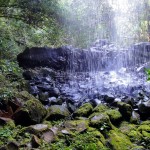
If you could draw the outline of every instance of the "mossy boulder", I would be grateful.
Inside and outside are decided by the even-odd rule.
[[[109,107],[103,104],[100,104],[96,106],[93,110],[93,112],[97,112],[102,113],[110,109],[109,108]]]
[[[41,123],[43,121],[47,114],[47,111],[41,103],[40,101],[34,99],[32,100],[33,99],[26,101],[22,108],[16,112],[13,116],[13,118],[17,124],[25,125],[29,125]]]
[[[105,130],[106,129],[107,130],[112,129],[112,125],[110,121],[109,116],[105,113],[96,113],[92,114],[89,118],[90,118],[90,126],[99,128],[101,130]]]
[[[106,140],[102,133],[95,128],[89,127],[87,131],[93,136],[99,139],[100,139],[100,140],[103,144],[104,146],[106,144]]]
[[[89,124],[88,120],[73,120],[71,121],[66,121],[64,124],[65,129],[69,131],[80,133],[84,132],[85,131],[89,128]]]
[[[130,117],[130,122],[135,124],[139,124],[140,122],[140,116],[137,112],[133,111],[132,114],[131,119]]]
[[[131,141],[137,144],[141,143],[143,137],[141,133],[140,132],[135,130],[132,130],[127,134]]]
[[[132,130],[136,130],[138,126],[134,124],[130,124],[129,122],[123,121],[120,125],[119,130],[124,134],[128,135]]]
[[[122,118],[122,116],[120,112],[116,109],[109,109],[111,110],[107,110],[105,113],[109,116],[111,122],[116,125],[119,124]]]
[[[92,112],[93,108],[91,104],[90,103],[86,103],[84,104],[75,111],[74,114],[75,117],[88,117]]]
[[[119,108],[120,113],[121,113],[124,118],[124,119],[129,120],[130,120],[130,119],[132,115],[132,109],[131,105],[127,104],[123,102],[118,102],[117,105]]]
[[[150,132],[150,125],[149,125],[143,124],[145,125],[140,125],[137,130],[141,132],[144,131]]]
[[[69,116],[70,114],[69,110],[64,106],[58,105],[52,105],[52,106],[48,108],[48,113],[46,119],[47,120],[56,120],[63,119]]]
[[[25,102],[32,99],[33,100],[37,100],[35,97],[28,92],[26,91],[22,91],[20,92],[16,92],[14,95],[20,103],[25,104]]]
[[[131,142],[129,138],[129,137],[118,131],[112,130],[109,132],[109,142],[113,150],[129,150],[133,148],[134,146]]]

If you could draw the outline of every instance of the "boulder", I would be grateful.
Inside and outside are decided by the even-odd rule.
[[[91,104],[90,103],[86,103],[84,104],[80,107],[74,112],[74,116],[79,117],[88,117],[92,112],[93,108]]]
[[[147,100],[149,101],[139,103],[138,108],[139,109],[140,113],[146,114],[150,114],[150,100]]]
[[[59,105],[53,105],[48,108],[48,113],[46,121],[47,120],[56,120],[63,119],[69,116],[70,114],[69,110],[64,106],[62,105],[63,106]]]
[[[97,112],[102,113],[109,109],[109,107],[103,104],[100,104],[96,106],[93,110],[93,112]]]
[[[119,124],[122,118],[122,114],[116,109],[111,109],[104,112],[109,116],[111,122],[116,125]]]
[[[66,121],[64,124],[65,130],[74,132],[74,131],[78,133],[81,133],[87,130],[89,126],[88,127],[88,123],[89,125],[88,120],[75,120],[71,121]]]
[[[39,100],[32,99],[27,101],[26,101],[22,108],[20,109],[16,112],[14,114],[12,118],[14,119],[17,124],[24,125],[29,125],[41,123],[43,121],[47,114],[47,110],[44,107]]]
[[[89,118],[90,118],[90,124],[91,126],[100,128],[101,131],[106,130],[108,130],[112,129],[112,125],[110,121],[109,116],[105,113],[96,113],[92,114]]]
[[[132,109],[131,105],[127,104],[123,102],[118,102],[117,104],[119,108],[119,110],[121,113],[124,119],[129,120],[130,120],[130,118],[132,115]]]
[[[136,146],[133,145],[135,144],[132,144],[129,138],[129,137],[122,133],[114,130],[111,130],[109,133],[109,142],[112,147],[113,150],[128,150]]]

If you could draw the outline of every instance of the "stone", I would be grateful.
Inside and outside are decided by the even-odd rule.
[[[68,131],[77,132],[77,133],[81,133],[87,130],[89,126],[88,124],[89,124],[88,120],[73,120],[71,121],[66,121],[64,124],[65,129]]]
[[[132,123],[139,124],[140,122],[140,115],[135,111],[133,111],[132,114],[130,121]]]
[[[32,148],[38,148],[41,144],[41,142],[39,138],[35,135],[33,135],[31,140]]]
[[[32,133],[37,133],[42,132],[48,129],[48,125],[44,124],[35,124],[37,125],[33,125],[29,126],[27,130],[34,132]]]
[[[29,91],[32,95],[37,96],[39,92],[39,88],[38,90],[37,86],[30,86],[29,89]]]
[[[131,105],[127,104],[123,102],[118,102],[117,104],[119,108],[119,110],[121,113],[124,119],[129,120],[130,120],[130,118],[132,115],[132,109]]]
[[[35,97],[26,91],[22,91],[17,93],[14,95],[14,96],[23,103],[28,100],[33,99],[37,99]]]
[[[48,114],[46,119],[49,120],[56,120],[63,119],[69,116],[70,114],[69,110],[64,106],[58,105],[53,105],[49,107],[48,110]]]
[[[140,113],[149,114],[150,112],[150,100],[146,101],[148,102],[141,102],[138,106],[138,110],[139,108]]]
[[[48,97],[49,99],[49,93],[47,92],[41,92],[39,95],[39,100],[43,103],[41,104],[48,105],[49,103]]]
[[[58,97],[60,94],[60,92],[58,88],[50,88],[48,91],[50,97]]]
[[[93,112],[97,112],[102,113],[109,109],[108,106],[107,106],[103,104],[100,104],[96,106],[93,110]]]
[[[80,107],[74,112],[74,116],[79,117],[88,117],[92,112],[93,108],[91,104],[90,103],[86,103],[84,104]]]
[[[111,110],[107,110],[105,113],[109,116],[111,122],[116,125],[119,124],[122,119],[122,116],[120,112],[116,109],[109,109]]]
[[[47,114],[47,110],[44,107],[39,100],[31,100],[33,99],[26,101],[22,108],[20,109],[16,112],[14,114],[12,118],[14,119],[17,124],[24,125],[29,125],[41,123],[45,118]]]
[[[46,142],[50,143],[54,141],[55,139],[55,135],[52,130],[48,130],[44,132],[43,131],[41,138]]]
[[[32,80],[34,78],[35,74],[30,70],[27,70],[23,72],[23,76],[25,80]]]
[[[51,105],[62,105],[63,102],[61,98],[51,97],[49,98],[48,98],[50,106]]]
[[[14,121],[12,119],[3,117],[0,117],[0,126],[2,124],[3,125],[11,121]]]
[[[110,121],[109,116],[105,113],[96,113],[92,114],[89,118],[90,118],[90,126],[97,127],[101,129],[99,130],[107,130],[112,129],[112,125]]]
[[[128,150],[134,147],[134,143],[133,145],[130,140],[127,136],[120,132],[114,130],[110,130],[109,135],[109,142],[112,147],[113,150]]]
[[[110,95],[105,95],[104,97],[104,101],[110,104],[112,104],[114,102],[115,98],[113,95],[109,94]]]
[[[10,150],[19,150],[19,144],[15,142],[9,142],[7,145],[7,149]]]

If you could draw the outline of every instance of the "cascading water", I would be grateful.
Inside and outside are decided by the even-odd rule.
[[[100,5],[95,1],[91,2],[82,0],[81,2],[70,2],[73,10],[73,21],[78,14],[77,8],[84,3],[86,3],[85,8],[81,11],[87,11],[86,22],[82,20],[83,26],[92,28],[95,23],[95,27],[93,31],[93,35],[89,30],[89,36],[88,40],[99,38],[91,47],[82,51],[89,51],[84,56],[84,58],[81,55],[81,59],[85,59],[87,64],[86,66],[81,64],[80,71],[85,70],[87,72],[78,72],[75,67],[75,66],[79,64],[72,63],[75,61],[70,61],[69,76],[69,81],[62,86],[62,90],[69,95],[75,100],[83,99],[91,97],[99,93],[103,95],[108,94],[112,94],[116,97],[126,95],[131,96],[135,96],[139,91],[137,90],[143,90],[146,88],[147,91],[149,91],[149,85],[146,81],[145,73],[142,68],[146,67],[150,57],[149,50],[150,52],[150,43],[140,43],[133,46],[128,46],[138,41],[137,36],[137,31],[128,29],[138,26],[138,22],[140,10],[144,9],[143,1],[139,1],[135,0],[131,2],[132,1],[126,0],[115,0],[101,1],[102,5],[102,12],[105,12],[105,9],[110,9],[110,13],[103,16],[100,15]],[[108,38],[105,33],[102,33],[101,30],[98,30],[98,25],[102,26],[103,24],[108,25],[110,30]],[[76,59],[78,54],[78,49],[75,49],[72,54],[70,60]],[[71,26],[68,26],[70,34],[72,33]],[[84,32],[80,26],[79,28],[80,32]],[[110,14],[113,13],[112,17]],[[111,39],[112,43],[109,42]],[[108,39],[101,39],[106,38]],[[93,16],[93,18],[90,17]]]
[[[58,48],[36,48],[26,49],[18,58],[20,65],[25,68],[42,67],[49,67],[55,70],[56,78],[51,77],[51,71],[44,70],[44,73],[39,72],[40,76],[35,78],[31,81],[31,93],[40,96],[49,92],[51,96],[54,91],[54,95],[59,96],[66,101],[66,99],[72,100],[74,102],[80,103],[92,100],[96,100],[96,103],[105,102],[105,98],[103,97],[110,95],[110,97],[118,98],[122,99],[123,96],[137,97],[139,93],[146,92],[145,96],[150,95],[149,83],[146,81],[146,77],[144,71],[144,67],[150,67],[150,43],[146,42],[135,44],[134,45],[136,34],[126,29],[128,24],[130,29],[138,23],[137,20],[138,15],[136,15],[137,6],[140,6],[139,10],[143,9],[142,2],[135,0],[129,3],[129,0],[107,0],[109,1],[103,0],[100,1],[96,0],[91,1],[85,0],[60,0],[67,9],[64,15],[65,20],[61,20],[64,24],[68,35],[72,35],[69,42],[75,46],[66,46]],[[86,48],[74,48],[79,41],[81,47],[83,42]],[[86,46],[92,41],[97,41],[89,46]],[[106,25],[108,29],[104,29]],[[62,14],[64,13],[62,8]],[[76,38],[72,37],[76,35]]]

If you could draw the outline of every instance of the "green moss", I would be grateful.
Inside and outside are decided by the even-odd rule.
[[[90,117],[90,126],[95,127],[101,130],[102,131],[103,131],[107,130],[112,129],[112,125],[110,121],[109,116],[105,113],[93,113]]]
[[[113,124],[118,124],[119,122],[120,121],[121,121],[122,116],[120,112],[118,110],[114,109],[109,109],[111,110],[107,110],[105,113],[109,116],[110,120]]]
[[[124,118],[124,119],[129,120],[130,120],[130,118],[132,114],[132,109],[131,105],[128,104],[123,102],[118,102],[117,104],[119,108],[119,110]]]
[[[146,149],[142,146],[135,146],[135,147],[130,150],[144,150]]]
[[[90,115],[92,112],[93,108],[91,104],[90,103],[86,103],[84,104],[74,112],[74,116],[80,117],[83,116],[81,117],[86,117]]]
[[[133,130],[136,130],[137,128],[138,127],[134,124],[131,124],[125,121],[123,122],[122,122],[119,128],[121,131],[123,133],[127,135]]]
[[[138,127],[138,131],[143,132],[141,131],[145,131],[150,132],[150,125],[141,125]]]
[[[138,144],[139,143],[141,143],[142,139],[142,134],[140,132],[133,130],[131,130],[128,134],[129,137],[131,141]]]
[[[104,134],[102,134],[97,130],[90,132],[92,136],[97,138],[100,139],[101,142],[104,146],[106,143],[106,141],[103,135]]]
[[[28,100],[23,107],[25,110],[29,112],[30,116],[34,121],[35,119],[35,122],[39,123],[46,117],[47,113],[47,111],[39,100],[30,99],[32,100]]]
[[[66,121],[64,124],[65,129],[68,129],[66,130],[71,131],[75,133],[81,133],[86,131],[89,127],[89,121],[87,120],[72,120],[70,121]]]
[[[143,125],[150,125],[150,120],[146,120],[148,121],[144,121],[140,124]]]
[[[145,137],[149,138],[150,141],[150,133],[145,131],[142,131],[142,135]]]
[[[103,113],[109,109],[109,107],[103,104],[100,104],[94,108],[93,111],[94,112],[96,112]]]
[[[24,102],[28,100],[32,100],[30,99],[35,100],[37,99],[32,95],[30,94],[26,91],[20,91],[22,92],[17,92],[15,93],[15,97],[16,97]]]
[[[134,146],[131,142],[129,138],[125,135],[123,133],[112,130],[109,132],[109,142],[113,149],[114,150],[128,150],[134,147]]]
[[[46,119],[49,120],[58,120],[63,119],[69,116],[70,114],[70,113],[66,107],[59,105],[54,105],[48,108],[48,113]]]

